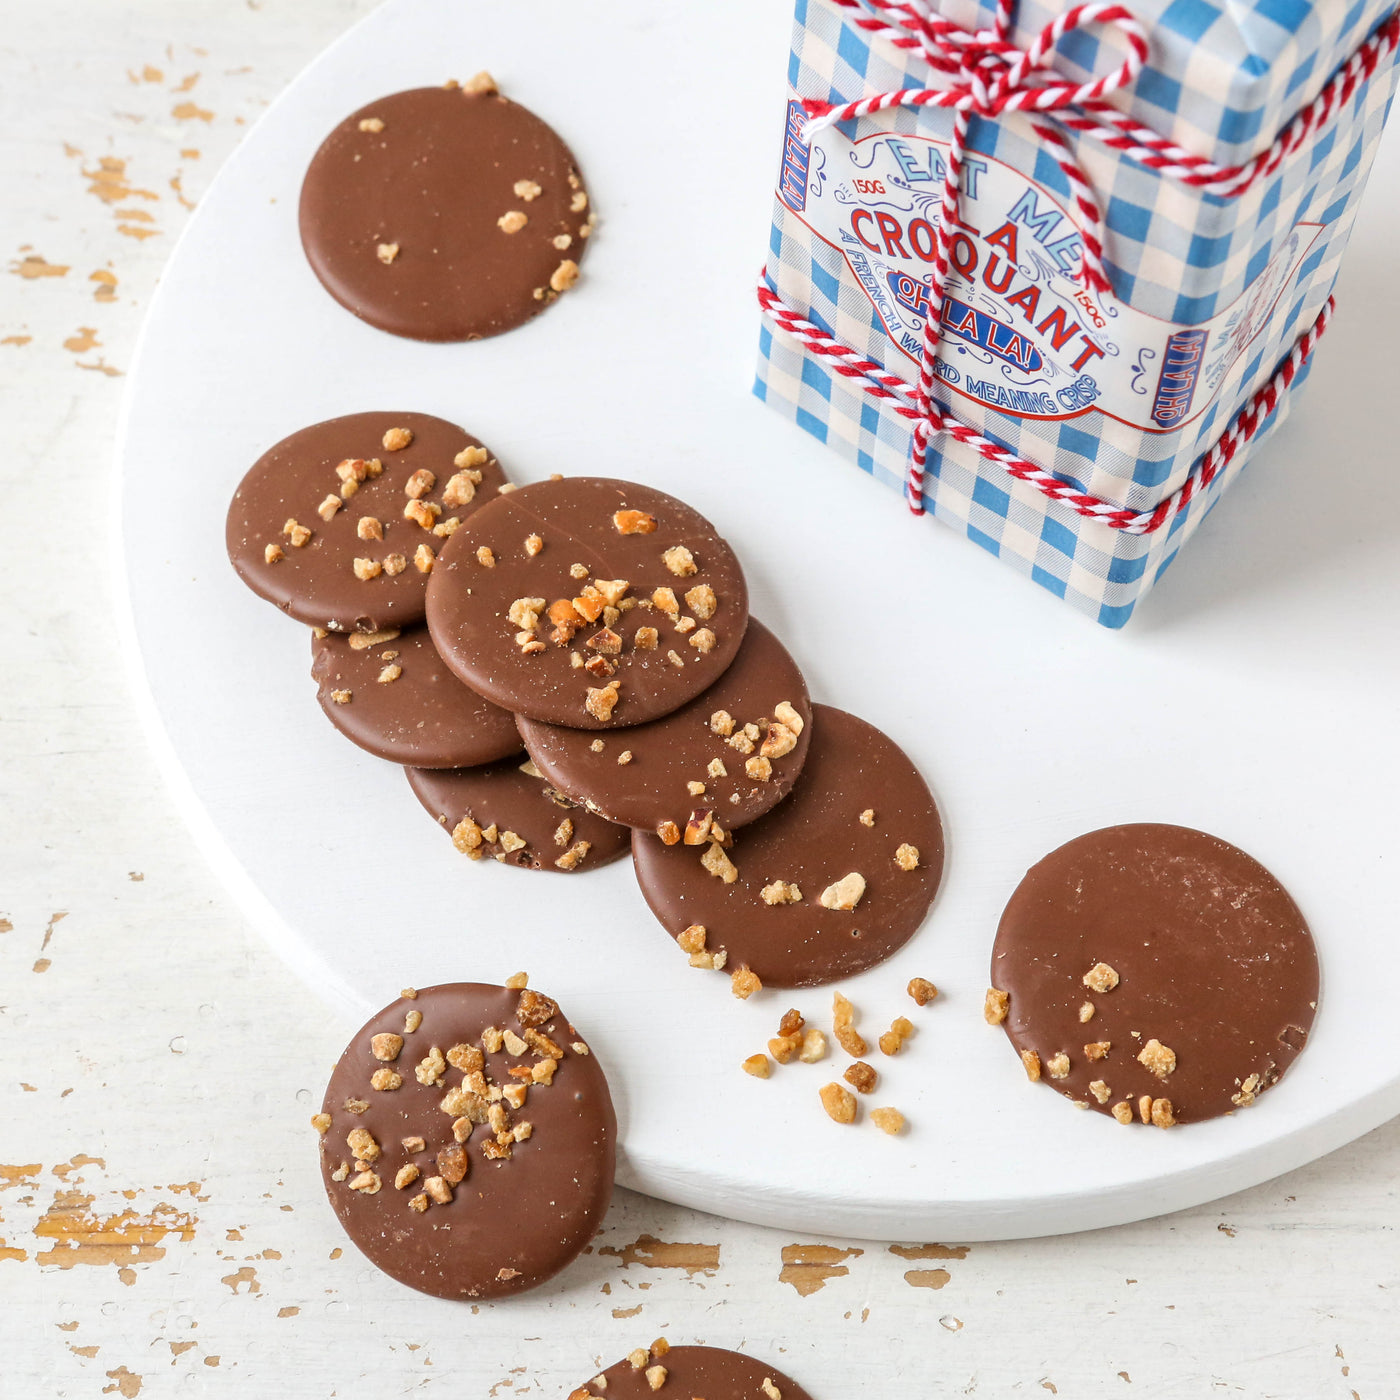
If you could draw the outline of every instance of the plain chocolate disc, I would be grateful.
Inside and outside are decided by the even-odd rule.
[[[519,731],[534,762],[553,786],[614,822],[653,832],[669,820],[683,829],[692,810],[709,807],[726,828],[741,828],[766,813],[790,792],[802,769],[811,736],[811,706],[803,677],[789,653],[767,628],[752,617],[734,662],[713,686],[673,713],[605,739],[585,731],[518,718]],[[775,709],[797,722],[793,737],[773,728]],[[697,795],[690,785],[698,783],[704,791]]]
[[[637,878],[651,910],[674,938],[696,925],[705,930],[705,952],[725,954],[725,970],[750,969],[766,986],[791,987],[820,985],[857,974],[887,959],[915,933],[930,909],[940,882],[944,851],[941,817],[926,783],[905,753],[879,730],[849,713],[821,704],[813,706],[813,735],[802,775],[788,799],[736,835],[723,855],[736,873],[732,879],[711,845],[666,844],[655,834],[635,830],[632,851]]]
[[[519,755],[479,767],[451,769],[405,768],[409,783],[424,808],[452,836],[459,849],[472,859],[490,858],[523,868],[571,873],[611,863],[628,852],[630,830],[607,821],[550,788],[523,755]]]
[[[1314,940],[1296,904],[1275,878],[1251,856],[1214,836],[1168,824],[1133,824],[1094,831],[1063,845],[1031,868],[1012,896],[1000,920],[992,957],[992,984],[1010,997],[1004,1027],[1017,1050],[1039,1056],[1042,1079],[1073,1100],[1108,1114],[1123,1103],[1138,1122],[1140,1100],[1167,1100],[1176,1123],[1198,1121],[1246,1106],[1280,1078],[1307,1041],[1319,994],[1319,970]]]
[[[740,647],[748,620],[747,587],[736,555],[705,519],[684,503],[648,487],[604,478],[569,478],[528,485],[492,501],[455,533],[434,571],[428,592],[429,625],[437,648],[456,675],[496,704],[533,719],[583,729],[621,728],[657,719],[689,702],[720,679]]]
[[[393,628],[381,633],[313,634],[311,676],[317,683],[317,699],[329,719],[346,737],[375,756],[398,764],[437,769],[489,763],[518,753],[520,741],[514,718],[459,682],[440,660],[424,625],[402,631]]]
[[[588,1244],[607,1211],[614,1179],[616,1122],[607,1082],[597,1059],[554,1002],[534,992],[457,982],[408,993],[377,1014],[356,1034],[332,1072],[319,1121],[323,1179],[333,1209],[354,1245],[377,1267],[406,1286],[447,1299],[488,1299],[528,1291],[560,1271]]]
[[[245,475],[233,498],[226,521],[226,547],[235,568],[248,587],[301,622],[334,631],[373,631],[422,622],[427,579],[452,529],[497,494],[506,480],[497,462],[475,438],[449,422],[424,414],[369,412],[329,420],[298,431],[270,448]]]
[[[567,1400],[653,1400],[655,1394],[680,1400],[766,1400],[812,1400],[807,1391],[776,1368],[738,1352],[703,1346],[660,1347],[655,1345],[617,1363],[572,1392]]]
[[[527,109],[497,94],[441,87],[410,90],[386,96],[353,113],[332,132],[314,156],[302,186],[299,215],[302,244],[313,271],[334,298],[361,319],[392,334],[428,341],[472,340],[506,331],[530,319],[572,284],[593,226],[589,202],[571,153],[551,128]]]

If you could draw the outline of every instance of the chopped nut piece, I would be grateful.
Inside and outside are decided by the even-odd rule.
[[[383,541],[383,530],[381,522],[376,517],[366,516],[360,518],[356,527],[357,538],[364,541]]]
[[[599,652],[609,655],[615,655],[620,654],[622,646],[622,638],[610,629],[605,627],[585,642],[586,646]]]
[[[1087,1023],[1092,1019],[1095,1013],[1095,1006],[1091,1001],[1086,1001],[1079,1007],[1078,1018],[1081,1023]]]
[[[550,998],[532,989],[522,988],[516,1011],[516,1019],[522,1026],[532,1028],[544,1025],[557,1016],[559,1011],[558,1004]]]
[[[574,260],[566,259],[560,263],[551,276],[549,282],[550,288],[557,293],[562,293],[574,286],[578,279],[579,273],[578,265]]]
[[[984,1018],[987,1024],[992,1025],[1000,1024],[1005,1021],[1009,1008],[1009,992],[995,988],[989,988],[986,993],[984,1001]]]
[[[708,846],[701,858],[701,864],[710,874],[719,878],[726,884],[734,884],[738,877],[737,869],[719,844],[715,843]]]
[[[677,942],[681,949],[688,953],[695,953],[703,951],[705,947],[707,932],[705,927],[701,925],[690,925],[677,936]]]
[[[368,1101],[356,1098],[348,1098],[345,1102],[344,1106],[347,1111],[353,1114],[359,1115],[365,1112],[369,1109],[370,1105]]]
[[[329,1114],[322,1112],[312,1116],[310,1122],[317,1132],[323,1136],[327,1133],[332,1125],[332,1118]]]
[[[767,1056],[761,1053],[749,1056],[742,1063],[741,1068],[748,1074],[754,1077],[766,1079],[770,1076],[771,1067]]]
[[[742,1000],[746,1000],[754,993],[762,989],[762,984],[757,975],[747,968],[741,967],[732,973],[731,980],[731,989],[734,996]]]
[[[396,1189],[403,1190],[418,1180],[421,1174],[419,1168],[413,1164],[406,1164],[399,1169],[394,1178],[394,1185]]]
[[[383,119],[376,117],[370,117],[359,120],[358,129],[362,132],[376,134],[383,131],[385,127]]]
[[[798,1053],[798,1058],[805,1063],[814,1063],[824,1058],[827,1051],[828,1043],[825,1035],[821,1030],[814,1028],[808,1028],[803,1034],[801,1046]]]
[[[748,777],[756,781],[768,781],[772,774],[772,763],[767,757],[754,757],[747,760],[745,766],[745,771]]]
[[[270,543],[266,545],[264,552],[264,558],[266,563],[271,564],[280,561],[285,557],[285,553],[279,545],[275,543]]]
[[[723,778],[728,776],[728,771],[722,759],[714,758],[707,766],[707,775],[711,778],[718,779]]]
[[[500,833],[500,845],[507,854],[511,854],[526,847],[527,842],[512,831],[507,830]]]
[[[659,641],[659,633],[657,629],[649,626],[644,626],[637,629],[633,639],[635,647],[640,650],[655,650]]]
[[[1261,1090],[1261,1075],[1253,1073],[1241,1083],[1239,1092],[1232,1096],[1232,1102],[1239,1106],[1250,1106],[1256,1101],[1257,1095]]]
[[[872,1091],[876,1084],[878,1076],[874,1068],[864,1061],[857,1061],[846,1069],[842,1077],[859,1092],[864,1094]]]
[[[348,1164],[342,1161],[331,1174],[331,1179],[337,1182],[341,1182],[345,1181],[349,1173],[349,1168]]]
[[[402,513],[404,518],[412,520],[425,530],[431,530],[442,512],[441,506],[434,502],[410,498]]]
[[[665,1382],[668,1374],[667,1369],[660,1365],[652,1365],[646,1369],[645,1374],[649,1386],[652,1391],[659,1391]]]
[[[767,1400],[781,1400],[781,1392],[769,1377],[765,1377],[761,1383],[761,1389]]]
[[[903,871],[912,871],[919,866],[920,854],[918,848],[908,843],[902,843],[896,850],[894,859]]]
[[[455,1185],[459,1183],[467,1176],[470,1164],[466,1150],[463,1146],[455,1144],[440,1149],[435,1157],[439,1173],[448,1184]]]
[[[360,1127],[355,1127],[347,1134],[346,1143],[355,1157],[366,1162],[377,1161],[381,1154],[381,1149],[379,1144],[367,1129]]]
[[[671,846],[681,842],[681,831],[675,822],[668,820],[661,823],[657,828],[657,835],[665,845]]]
[[[402,1037],[393,1033],[378,1033],[371,1038],[371,1049],[376,1059],[385,1062],[391,1062],[396,1059],[402,1050],[404,1042]]]
[[[1119,976],[1113,968],[1104,963],[1100,962],[1088,971],[1082,979],[1084,985],[1094,991],[1101,993],[1106,993],[1114,989],[1119,984]]]
[[[684,594],[686,604],[700,621],[708,621],[714,614],[717,608],[717,596],[709,585],[702,584],[693,587]]]
[[[557,1061],[551,1058],[539,1060],[532,1068],[531,1077],[533,1082],[548,1085],[552,1082],[556,1067]]]
[[[760,889],[760,897],[766,905],[782,905],[800,903],[802,899],[801,891],[794,883],[778,880]]]
[[[574,192],[571,198],[570,205],[571,212],[578,213],[582,212],[588,205],[588,197],[585,191],[579,189]]]
[[[418,1030],[422,1022],[422,1012],[415,1010],[411,1010],[406,1013],[405,1020],[405,1032],[411,1034]],[[409,990],[402,994],[409,999],[416,998],[417,992]]]
[[[752,740],[743,732],[739,731],[728,737],[727,742],[729,746],[733,748],[742,755],[749,755],[753,753],[755,746]]]
[[[487,96],[497,95],[499,91],[497,83],[488,71],[483,70],[461,85],[464,94]]]
[[[926,1005],[938,995],[937,987],[930,981],[921,977],[914,977],[909,983],[906,990],[909,996],[920,1006]]]
[[[311,530],[301,525],[294,519],[289,519],[285,524],[283,533],[287,536],[294,547],[301,548],[309,541],[312,536]]]
[[[833,1023],[835,1037],[843,1049],[854,1058],[859,1058],[867,1053],[867,1044],[855,1029],[855,1012],[852,1003],[840,992],[833,994]]]
[[[733,734],[735,725],[733,718],[727,711],[721,709],[712,713],[709,722],[712,732],[723,737],[728,737]]]
[[[867,827],[873,828],[875,824],[875,813],[873,809],[866,809],[860,813],[859,820],[861,824]]]
[[[1058,1052],[1045,1063],[1045,1069],[1051,1078],[1060,1079],[1066,1078],[1070,1070],[1070,1061],[1068,1055],[1063,1052]]]
[[[416,470],[408,479],[405,485],[405,494],[410,498],[419,499],[430,493],[436,485],[436,474],[425,468]]]
[[[712,651],[717,644],[717,639],[714,633],[708,628],[701,628],[689,636],[689,644],[702,654],[707,654]]]
[[[1099,1104],[1105,1104],[1111,1096],[1111,1091],[1108,1085],[1103,1080],[1094,1080],[1089,1085],[1090,1092]]]
[[[1173,1106],[1170,1100],[1163,1098],[1152,1099],[1150,1118],[1152,1125],[1162,1128],[1173,1126],[1175,1122]]]
[[[1155,1038],[1148,1040],[1137,1056],[1138,1061],[1158,1078],[1165,1079],[1175,1070],[1177,1062],[1175,1053]]]
[[[407,561],[405,555],[398,553],[391,553],[383,560],[383,567],[386,575],[395,576],[404,572],[407,567]]]
[[[832,1082],[822,1087],[819,1092],[822,1104],[828,1116],[835,1122],[841,1124],[851,1124],[856,1120],[857,1104],[854,1094],[848,1089],[839,1084]]]
[[[802,1037],[798,1034],[781,1034],[768,1040],[768,1048],[769,1052],[779,1064],[787,1064],[796,1056],[800,1048]]]
[[[610,719],[619,697],[619,683],[615,679],[603,688],[588,688],[584,707],[590,715],[604,723]]]
[[[381,1188],[382,1184],[380,1176],[375,1172],[368,1170],[363,1170],[348,1182],[349,1189],[368,1195],[376,1194]]]
[[[475,471],[459,471],[448,479],[442,494],[443,504],[449,508],[466,506],[474,499],[477,481],[481,474]]]
[[[474,858],[480,858],[480,851],[484,838],[482,828],[469,816],[463,818],[452,831],[453,844],[459,851]]]
[[[338,704],[350,703],[352,699],[352,692],[347,689],[338,689],[331,692],[331,697],[334,702]]]
[[[447,1064],[466,1073],[472,1073],[483,1069],[484,1061],[481,1049],[463,1042],[450,1048],[446,1055]]]
[[[684,844],[692,846],[702,845],[709,839],[713,820],[713,812],[708,809],[696,809],[690,813],[683,837]]]
[[[890,1030],[880,1036],[879,1045],[882,1053],[891,1056],[897,1054],[902,1047],[904,1041],[914,1034],[915,1027],[907,1018],[901,1017],[893,1021]]]
[[[662,559],[669,571],[678,576],[683,577],[695,575],[698,569],[691,552],[686,546],[676,545],[663,552]]]
[[[778,1030],[779,1036],[790,1036],[802,1029],[806,1020],[796,1008],[790,1008],[780,1019]]]
[[[573,829],[573,821],[566,816],[556,828],[553,834],[554,843],[561,847],[567,847],[572,839]]]
[[[446,1068],[446,1062],[441,1051],[437,1046],[433,1046],[425,1057],[415,1068],[415,1077],[420,1084],[431,1086],[439,1082]]]
[[[510,210],[497,220],[498,227],[507,234],[514,234],[526,226],[528,219],[522,210]]]
[[[399,678],[402,674],[402,667],[396,663],[392,663],[383,667],[378,674],[377,681],[383,684],[391,683]]]
[[[1032,1050],[1024,1050],[1019,1053],[1028,1078],[1032,1083],[1041,1079],[1041,1061],[1038,1053]]]
[[[485,567],[495,567],[495,561],[494,552],[487,546],[483,545],[477,548],[477,558],[479,563]]]
[[[1091,1061],[1104,1059],[1111,1048],[1111,1042],[1105,1041],[1085,1043],[1084,1048],[1085,1057]]]
[[[400,451],[405,449],[414,441],[414,435],[411,429],[398,427],[388,429],[383,436],[382,445],[387,451]]]
[[[1113,1105],[1112,1116],[1121,1124],[1131,1124],[1133,1117],[1132,1105],[1127,1101],[1121,1101]]]
[[[776,721],[769,724],[760,748],[760,755],[770,759],[781,758],[792,752],[797,742],[797,735],[785,725]]]
[[[641,1371],[650,1359],[649,1351],[639,1348],[629,1353],[627,1358],[634,1370]]]
[[[379,261],[386,265],[392,264],[396,259],[400,251],[400,244],[396,243],[378,243],[376,249],[376,255]]]
[[[675,623],[675,629],[683,635],[693,632],[697,625],[695,619],[687,615],[680,617]]]
[[[882,1107],[871,1110],[871,1121],[883,1132],[889,1135],[897,1135],[904,1129],[906,1120],[899,1110],[889,1107]]]
[[[338,496],[332,494],[326,496],[317,508],[318,515],[324,520],[329,522],[341,507],[342,503]]]
[[[418,1213],[423,1213],[429,1208],[429,1201],[426,1193],[419,1193],[410,1199],[408,1203],[409,1207]]]
[[[706,790],[706,785],[698,780],[693,780],[686,782],[687,790],[690,796],[695,797],[704,795]]]
[[[1153,1100],[1151,1095],[1144,1095],[1139,1097],[1137,1103],[1139,1116],[1142,1123],[1146,1124],[1150,1123],[1151,1119],[1152,1104]]]
[[[823,908],[841,911],[850,911],[855,909],[864,893],[866,886],[865,878],[858,872],[852,872],[840,880],[827,887],[819,897],[819,902]]]
[[[542,193],[542,188],[535,180],[524,179],[514,182],[513,191],[517,197],[527,202],[531,202]]]
[[[506,1051],[513,1056],[523,1056],[529,1048],[526,1041],[507,1027],[503,1032],[503,1041]]]
[[[453,1191],[449,1184],[441,1175],[426,1178],[423,1183],[425,1193],[432,1201],[440,1205],[445,1205],[451,1202],[453,1198]]]

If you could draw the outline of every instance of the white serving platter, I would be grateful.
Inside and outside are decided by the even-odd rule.
[[[505,976],[521,968],[560,1000],[606,1062],[622,1122],[621,1180],[644,1192],[761,1224],[879,1238],[981,1240],[1086,1229],[1167,1212],[1254,1184],[1329,1151],[1400,1111],[1400,1065],[1388,1042],[1400,981],[1395,895],[1400,767],[1400,490],[1394,468],[1394,324],[1400,304],[1392,231],[1400,222],[1400,141],[1384,147],[1339,292],[1341,308],[1300,409],[1209,520],[1123,634],[1101,630],[939,525],[910,518],[895,493],[854,471],[750,396],[759,323],[751,289],[764,253],[783,116],[788,0],[712,0],[700,9],[641,0],[390,0],[315,62],[252,130],[195,213],[153,303],[129,382],[118,452],[117,510],[132,678],[167,776],[210,860],[271,943],[351,1027],[408,983]],[[939,794],[950,839],[945,884],[928,923],[898,957],[845,986],[875,1031],[908,1012],[921,1028],[909,1052],[884,1061],[878,1102],[900,1106],[912,1126],[900,1139],[826,1120],[816,1093],[841,1065],[789,1066],[764,1083],[739,1072],[789,1004],[826,1021],[830,990],[732,999],[726,978],[691,970],[649,915],[626,863],[571,879],[465,863],[422,812],[400,773],[348,745],[316,707],[305,632],[242,588],[224,556],[223,515],[238,478],[267,445],[308,422],[366,408],[419,409],[459,421],[490,444],[521,482],[556,471],[629,476],[684,496],[720,526],[747,565],[755,612],[786,639],[818,698],[864,714],[906,746]],[[1324,967],[1324,994],[1311,1045],[1287,1079],[1247,1113],[1172,1132],[1124,1129],[1027,1083],[1005,1039],[980,1020],[991,940],[1004,899],[1031,862],[1078,832],[1131,819],[1196,825],[1239,844],[1275,870],[1313,923]],[[579,287],[531,325],[490,342],[433,347],[390,338],[350,317],[321,290],[300,254],[295,215],[301,174],[325,131],[366,99],[482,69],[556,126],[577,151],[602,221]],[[912,974],[933,978],[946,994],[920,1013],[901,991]]]

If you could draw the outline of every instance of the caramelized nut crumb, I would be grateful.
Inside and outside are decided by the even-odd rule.
[[[873,1124],[888,1135],[898,1135],[905,1127],[905,1118],[899,1110],[889,1107],[881,1107],[871,1110],[870,1116]]]
[[[914,977],[909,983],[906,990],[909,996],[920,1006],[924,1006],[937,997],[938,993],[937,987],[930,981],[921,977]]]
[[[857,1061],[846,1069],[842,1077],[859,1092],[864,1094],[869,1093],[874,1089],[878,1078],[876,1071],[867,1063],[863,1061]]]
[[[1007,991],[995,988],[989,988],[986,993],[984,1001],[984,1018],[987,1024],[992,1025],[1000,1024],[1005,1021],[1009,1008],[1009,995]]]
[[[746,1000],[754,993],[761,990],[762,986],[761,982],[757,975],[747,968],[741,967],[733,972],[731,978],[731,991],[736,998]]]
[[[839,1084],[832,1082],[822,1087],[819,1093],[823,1107],[830,1118],[838,1124],[851,1124],[856,1120],[857,1104],[854,1094],[848,1089]]]
[[[851,911],[855,909],[864,893],[866,886],[865,878],[858,872],[852,872],[840,880],[827,887],[819,897],[819,902],[823,908],[841,911]]]
[[[1033,1082],[1040,1080],[1042,1067],[1040,1057],[1037,1052],[1030,1050],[1023,1050],[1019,1053],[1028,1078]]]
[[[754,1077],[766,1079],[770,1074],[771,1067],[767,1056],[763,1054],[754,1054],[745,1059],[741,1066],[744,1072]]]
[[[1116,988],[1119,982],[1119,976],[1115,970],[1107,964],[1100,962],[1088,971],[1082,979],[1084,985],[1095,992],[1106,993]]]

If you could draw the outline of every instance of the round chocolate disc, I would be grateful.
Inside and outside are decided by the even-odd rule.
[[[651,488],[604,478],[568,478],[529,485],[492,501],[455,533],[433,573],[427,609],[434,642],[453,672],[496,704],[530,718],[585,730],[645,724],[681,707],[719,680],[739,649],[748,620],[747,588],[738,560],[707,520],[681,502]]]
[[[664,1342],[640,1349],[572,1392],[567,1400],[652,1400],[655,1393],[674,1394],[677,1400],[691,1400],[691,1396],[712,1400],[771,1400],[776,1394],[782,1400],[812,1400],[807,1391],[776,1368],[738,1352],[703,1346],[666,1347]]]
[[[795,987],[819,985],[857,974],[887,959],[913,935],[929,911],[941,878],[944,850],[941,819],[927,784],[901,749],[867,722],[830,706],[814,705],[812,738],[803,772],[789,799],[734,836],[728,850],[710,841],[702,811],[677,844],[667,845],[656,833],[634,831],[632,849],[637,878],[649,906],[665,928],[692,955],[724,954],[724,970],[750,969],[766,986]]]
[[[494,335],[526,322],[573,284],[594,222],[572,154],[552,129],[530,111],[494,92],[439,87],[410,90],[386,96],[353,113],[330,134],[313,158],[302,185],[299,216],[302,244],[313,271],[334,298],[361,319],[392,334],[428,341],[463,341]]]
[[[451,835],[455,845],[471,859],[492,858],[521,868],[569,873],[605,865],[622,857],[628,849],[630,832],[579,806],[547,785],[527,758],[518,755],[479,767],[451,769],[405,768],[409,783],[422,805]]]
[[[520,741],[514,718],[459,682],[440,660],[424,625],[402,631],[393,628],[377,633],[313,633],[311,675],[317,683],[317,699],[329,719],[346,737],[375,756],[395,763],[435,769],[485,764],[518,753]]]
[[[374,631],[422,622],[428,577],[452,530],[506,483],[498,463],[475,438],[454,425],[426,414],[369,412],[329,420],[298,431],[269,449],[245,475],[232,500],[226,522],[226,547],[235,568],[248,587],[301,622],[335,631]]]
[[[811,706],[803,677],[788,652],[767,628],[752,617],[734,662],[713,686],[673,713],[605,740],[586,731],[519,718],[519,731],[534,762],[553,786],[614,822],[654,832],[670,821],[682,829],[696,807],[709,808],[728,830],[744,826],[766,813],[790,792],[802,769],[811,735]]]
[[[1029,1070],[1073,1100],[1125,1121],[1155,1121],[1163,1126],[1207,1119],[1247,1105],[1279,1079],[1308,1040],[1319,992],[1319,968],[1312,934],[1292,898],[1262,864],[1223,840],[1186,827],[1141,823],[1098,830],[1069,841],[1029,869],[1002,914],[993,949],[989,1010],[1000,991],[1008,998],[1003,1026]]]
[[[587,1245],[607,1211],[614,1179],[616,1121],[607,1083],[597,1059],[553,1001],[533,991],[457,982],[409,992],[377,1014],[355,1035],[332,1073],[321,1113],[313,1122],[321,1134],[322,1174],[331,1205],[352,1242],[374,1265],[405,1285],[446,1299],[488,1299],[530,1290],[562,1269]]]

